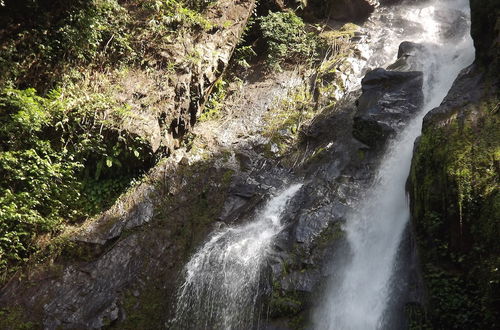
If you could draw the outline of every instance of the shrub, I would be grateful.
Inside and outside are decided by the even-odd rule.
[[[121,61],[130,58],[133,54],[127,29],[129,22],[129,16],[126,10],[118,4],[116,0],[72,2],[60,8],[45,7],[50,6],[39,1],[33,1],[29,8],[18,8],[10,4],[5,8],[10,9],[13,19],[11,27],[12,31],[8,32],[12,37],[4,39],[0,48],[0,84],[5,84],[9,81],[20,84],[36,86],[44,90],[49,89],[69,65],[88,65],[98,60],[100,66],[106,63]],[[27,18],[27,14],[34,17]]]
[[[184,0],[184,3],[190,8],[196,10],[200,12],[207,8],[207,7],[213,3],[214,3],[218,0]]]
[[[0,273],[27,260],[40,247],[37,242],[41,236],[58,233],[62,225],[79,221],[107,207],[121,192],[128,182],[150,164],[152,155],[146,143],[140,139],[121,131],[110,122],[105,121],[100,115],[104,110],[111,114],[107,117],[123,116],[123,106],[101,94],[87,95],[68,89],[62,93],[58,90],[51,91],[47,97],[39,97],[34,89],[19,90],[15,89],[5,89],[0,94],[0,183]],[[120,166],[127,161],[128,167]]]
[[[227,82],[221,78],[215,82],[211,92],[204,106],[204,110],[202,114],[198,120],[202,121],[218,118],[222,109],[224,101],[227,95]]]
[[[165,33],[178,32],[184,28],[201,28],[205,30],[208,30],[212,28],[212,24],[200,14],[199,10],[205,7],[201,6],[201,1],[186,1],[195,9],[192,9],[184,4],[183,2],[175,0],[159,0],[146,2],[142,5],[147,9],[152,10],[151,16],[148,22],[148,26],[149,32],[158,33]]]
[[[4,38],[0,44],[0,88],[10,85],[18,87],[32,86],[43,92],[50,90],[72,68],[79,67],[83,70],[89,67],[93,69],[102,69],[125,64],[144,64],[144,57],[156,56],[165,40],[186,30],[195,29],[209,30],[214,26],[200,13],[214,0],[150,0],[140,1],[138,5],[122,5],[116,0],[69,1],[62,4],[58,1],[54,4],[49,2],[34,0],[25,4],[12,2],[6,4],[5,9],[10,17],[3,33]]]
[[[266,16],[259,18],[260,29],[265,43],[267,58],[267,62],[271,68],[279,68],[281,63],[287,61],[298,62],[307,59],[313,60],[317,54],[317,42],[315,36],[311,33],[306,32],[304,21],[293,12],[279,12],[273,13],[271,12]]]

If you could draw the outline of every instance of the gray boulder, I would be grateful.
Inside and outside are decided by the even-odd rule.
[[[422,107],[424,97],[422,89],[423,85],[423,76],[422,72],[415,71],[409,72],[389,71],[379,68],[372,71],[368,72],[362,82],[362,94],[357,103],[357,111],[354,118],[353,131],[354,137],[363,143],[371,147],[380,147],[384,145],[388,138],[392,136],[407,124],[408,120]]]

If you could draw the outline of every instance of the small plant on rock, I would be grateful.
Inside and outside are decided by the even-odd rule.
[[[302,19],[292,12],[280,12],[274,13],[270,12],[267,16],[259,18],[260,27],[265,44],[267,55],[266,59],[269,66],[274,69],[280,69],[280,64],[286,61],[293,62],[297,62],[309,59],[313,60],[317,55],[317,42],[314,34],[306,32],[305,28],[305,24]]]

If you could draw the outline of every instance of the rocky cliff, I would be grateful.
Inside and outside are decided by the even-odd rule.
[[[493,1],[471,1],[472,34],[476,48],[476,62],[460,74],[443,103],[425,117],[422,137],[417,141],[409,183],[409,190],[412,208],[412,217],[426,290],[425,314],[415,312],[414,328],[426,326],[437,329],[468,329],[495,328],[500,325],[499,251],[498,238],[500,233],[499,164],[500,131],[499,120],[499,68],[498,63],[499,39],[499,5]]]

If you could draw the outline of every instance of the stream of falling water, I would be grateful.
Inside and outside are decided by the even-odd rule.
[[[420,133],[422,120],[426,113],[441,103],[459,72],[465,67],[471,64],[474,58],[474,49],[470,35],[469,20],[469,5],[467,0],[439,0],[423,2],[420,7],[406,6],[391,8],[392,12],[381,13],[385,16],[384,29],[375,37],[388,39],[382,50],[395,52],[394,45],[406,40],[425,44],[429,56],[420,59],[420,68],[424,73],[424,87],[425,103],[420,113],[391,144],[382,162],[373,185],[348,217],[345,228],[352,255],[331,285],[324,300],[314,315],[313,320],[316,329],[362,330],[385,329],[384,315],[390,295],[391,278],[393,274],[395,259],[403,231],[409,220],[409,209],[405,192],[405,183],[409,172],[414,142]]]
[[[281,216],[286,207],[288,202],[300,188],[302,184],[294,184],[277,194],[269,200],[263,210],[254,217],[253,221],[241,226],[227,227],[213,234],[209,240],[191,259],[185,268],[185,280],[178,292],[176,316],[173,322],[173,328],[186,329],[246,329],[255,327],[256,319],[260,314],[258,302],[262,295],[261,284],[262,264],[265,260],[270,245],[274,236],[282,230]]]

